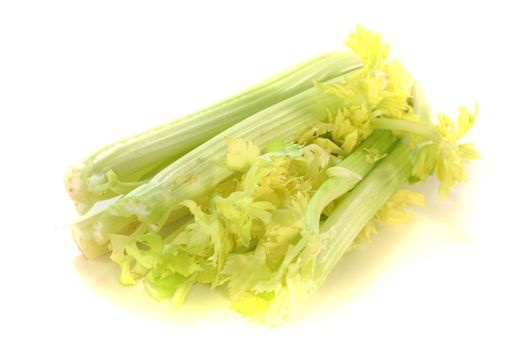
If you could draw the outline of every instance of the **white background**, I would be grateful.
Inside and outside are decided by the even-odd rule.
[[[523,11],[510,2],[405,2],[401,1],[237,2],[103,1],[4,1],[0,3],[0,181],[1,225],[0,348],[44,347],[93,348],[253,348],[284,347],[391,348],[480,348],[523,349],[525,321],[523,189],[524,97]],[[206,106],[285,68],[323,52],[343,48],[342,41],[357,23],[384,34],[398,57],[422,83],[434,109],[454,114],[457,105],[479,103],[481,110],[472,138],[484,158],[469,169],[470,182],[457,187],[446,201],[437,201],[434,181],[419,187],[428,197],[428,207],[417,211],[417,218],[403,226],[383,228],[371,246],[347,254],[322,288],[286,325],[276,329],[261,328],[243,320],[228,308],[224,294],[199,288],[191,292],[185,310],[178,312],[145,296],[142,290],[118,286],[117,269],[103,261],[85,262],[68,236],[67,224],[76,216],[61,183],[67,166],[108,142]]]

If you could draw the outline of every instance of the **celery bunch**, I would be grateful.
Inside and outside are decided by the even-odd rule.
[[[80,212],[85,212],[94,202],[120,194],[125,195],[100,212],[73,225],[73,237],[85,256],[90,259],[110,252],[110,259],[121,266],[120,283],[131,286],[142,280],[148,294],[159,300],[170,298],[174,305],[180,306],[194,283],[204,283],[214,287],[225,285],[229,290],[233,308],[243,315],[270,324],[279,322],[318,288],[342,256],[353,244],[377,231],[376,223],[400,222],[409,216],[403,209],[407,204],[424,205],[424,195],[402,188],[434,174],[440,181],[439,193],[444,197],[454,184],[466,180],[465,165],[479,156],[472,145],[458,142],[474,124],[477,110],[473,113],[462,107],[456,122],[444,114],[433,119],[419,87],[405,68],[396,60],[390,58],[389,45],[383,43],[380,35],[358,27],[345,41],[351,51],[323,56],[207,110],[110,146],[96,153],[67,174],[66,185]]]

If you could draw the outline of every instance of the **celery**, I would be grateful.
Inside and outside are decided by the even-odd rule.
[[[311,87],[313,80],[325,81],[361,68],[361,64],[353,52],[333,52],[319,56],[238,94],[202,110],[166,124],[116,142],[97,151],[75,166],[70,168],[65,177],[65,184],[70,196],[75,202],[77,209],[81,214],[85,213],[98,201],[124,194],[144,183],[163,168],[215,135],[255,113],[297,94]]]
[[[317,290],[346,251],[377,231],[376,223],[402,222],[410,216],[402,209],[409,204],[424,205],[424,195],[401,187],[435,174],[440,182],[439,194],[446,195],[453,184],[466,179],[465,165],[478,156],[473,145],[459,143],[475,122],[477,109],[472,113],[462,106],[456,121],[439,113],[435,123],[420,87],[398,61],[389,58],[389,46],[382,43],[381,36],[359,27],[345,42],[362,61],[362,68],[323,82],[257,112],[214,136],[168,165],[145,183],[140,180],[126,182],[111,169],[105,175],[113,192],[129,192],[99,213],[74,225],[73,237],[86,257],[91,258],[111,251],[110,258],[121,267],[120,283],[132,286],[142,279],[147,292],[158,301],[170,297],[173,306],[180,306],[194,284],[227,285],[234,309],[244,316],[272,324],[282,321],[295,306]]]
[[[295,140],[306,127],[327,118],[327,110],[334,112],[340,107],[340,99],[335,96],[325,93],[314,87],[259,112],[229,128],[183,156],[161,171],[148,182],[138,187],[107,208],[102,212],[75,225],[73,230],[75,239],[83,251],[95,251],[102,253],[104,249],[85,248],[87,246],[107,244],[110,234],[118,233],[138,221],[146,224],[149,229],[156,230],[161,228],[172,211],[181,206],[181,202],[188,199],[194,199],[204,194],[235,173],[224,165],[228,151],[225,137],[232,136],[248,140],[262,148],[277,139],[287,142]]]
[[[336,209],[321,226],[320,231],[326,238],[320,251],[316,258],[314,278],[316,285],[320,286],[328,274],[343,255],[357,235],[361,232],[362,228],[371,220],[378,210],[384,206],[391,196],[408,183],[413,164],[411,148],[401,142],[374,170],[349,193],[342,197]]]
[[[377,131],[367,138],[362,145],[344,160],[337,164],[338,168],[346,169],[358,176],[333,176],[326,180],[315,193],[309,203],[305,216],[304,235],[314,235],[318,233],[318,226],[322,210],[330,203],[344,194],[350,191],[359,181],[365,177],[375,164],[366,160],[367,149],[373,148],[382,154],[388,153],[395,144],[397,140],[388,132]]]

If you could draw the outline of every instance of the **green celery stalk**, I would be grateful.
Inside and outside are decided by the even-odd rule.
[[[413,163],[412,149],[406,144],[401,141],[389,155],[378,164],[374,170],[349,193],[343,197],[336,209],[321,226],[320,233],[328,238],[324,241],[323,246],[316,258],[315,267],[313,278],[315,286],[320,286],[331,271],[347,250],[350,245],[366,224],[371,220],[378,210],[386,204],[390,197],[408,183]]]
[[[101,149],[87,157],[76,166],[70,168],[65,177],[65,184],[71,198],[74,202],[79,213],[84,214],[98,201],[124,194],[143,184],[163,168],[204,142],[253,114],[304,91],[313,86],[312,81],[326,81],[359,69],[363,67],[356,55],[350,51],[328,53],[308,61],[242,92],[202,110],[171,122],[130,137],[125,138]]]
[[[314,87],[259,112],[229,128],[183,156],[161,171],[148,182],[130,192],[98,214],[73,226],[73,235],[82,252],[87,250],[82,246],[105,245],[110,234],[122,233],[129,234],[129,227],[136,228],[139,221],[138,229],[145,230],[158,231],[164,224],[172,211],[180,207],[182,201],[197,198],[206,193],[235,173],[224,165],[227,153],[226,135],[253,141],[261,150],[276,139],[292,143],[308,127],[319,121],[325,120],[329,113],[335,113],[341,106],[341,98],[326,93]],[[105,250],[88,249],[91,251],[95,250],[101,255]],[[355,73],[348,73],[344,78]]]
[[[314,194],[309,203],[306,211],[303,235],[316,235],[319,230],[319,222],[322,211],[331,202],[348,192],[368,174],[376,164],[365,161],[367,150],[373,148],[381,154],[388,153],[397,144],[397,139],[388,131],[376,131],[369,136],[358,148],[342,161],[337,164],[337,168],[341,168],[350,171],[353,176],[333,176],[325,181]]]

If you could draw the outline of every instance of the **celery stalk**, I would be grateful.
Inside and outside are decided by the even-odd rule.
[[[389,130],[395,131],[406,132],[424,137],[427,141],[439,142],[442,137],[438,132],[428,125],[416,122],[409,120],[395,119],[389,118],[377,118],[372,120],[372,124],[376,129]]]
[[[183,156],[161,171],[147,183],[136,188],[98,214],[75,225],[73,229],[76,242],[80,244],[87,242],[102,245],[107,243],[109,235],[125,231],[138,221],[147,225],[149,230],[156,231],[161,228],[172,211],[180,207],[182,201],[196,198],[204,194],[235,173],[224,165],[227,154],[227,147],[225,137],[230,136],[250,140],[259,147],[263,148],[276,139],[292,142],[308,127],[319,121],[325,120],[330,113],[334,113],[341,105],[341,100],[336,96],[326,93],[314,87],[259,112],[229,128]]]
[[[364,226],[371,220],[378,210],[384,206],[391,196],[407,183],[411,172],[413,162],[411,149],[406,143],[400,143],[376,168],[349,193],[343,197],[336,209],[321,226],[321,234],[328,236],[316,259],[314,277],[315,285],[320,286],[333,268],[343,255]]]
[[[65,177],[65,184],[71,198],[75,203],[78,211],[83,215],[98,201],[124,194],[144,183],[161,169],[219,133],[253,114],[310,88],[313,80],[326,81],[361,68],[361,63],[355,54],[349,51],[327,53],[288,70],[232,97],[195,113],[141,133],[121,140],[103,148],[89,156],[76,166],[70,168]]]
[[[349,191],[371,171],[375,164],[371,162],[366,162],[366,154],[368,149],[372,147],[381,154],[389,152],[395,145],[397,141],[395,137],[388,131],[376,131],[371,135],[353,152],[336,166],[339,168],[347,169],[357,176],[334,176],[325,181],[312,197],[308,205],[305,216],[304,230],[303,235],[314,235],[318,233],[320,216],[323,210],[328,204]]]

